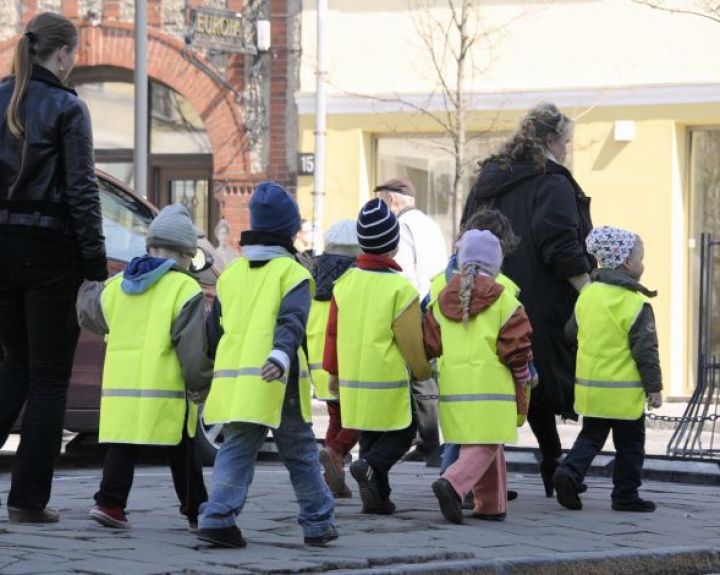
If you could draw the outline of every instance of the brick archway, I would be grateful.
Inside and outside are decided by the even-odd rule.
[[[213,179],[216,183],[216,198],[224,204],[224,211],[232,212],[231,218],[245,228],[247,198],[255,178],[249,172],[248,154],[244,139],[244,126],[241,107],[234,101],[234,93],[183,56],[183,42],[154,28],[148,28],[148,73],[150,77],[163,83],[185,96],[201,117],[209,138],[213,155]],[[110,22],[98,26],[80,25],[80,40],[77,67],[107,66],[132,70],[134,66],[134,28],[130,23]],[[10,73],[14,47],[17,41],[17,36],[0,44],[0,78]],[[233,230],[234,237],[240,230]]]

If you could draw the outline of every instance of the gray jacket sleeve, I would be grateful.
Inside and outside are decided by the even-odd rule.
[[[202,391],[210,387],[212,379],[213,363],[208,354],[208,344],[206,331],[203,293],[199,293],[184,305],[179,315],[173,323],[171,330],[171,338],[180,362],[186,387],[190,391]]]
[[[303,281],[282,299],[275,327],[273,339],[273,349],[268,358],[287,373],[294,357],[303,342],[312,299],[309,281]]]
[[[78,322],[80,326],[93,332],[100,335],[106,335],[109,331],[105,317],[102,308],[101,299],[105,284],[101,281],[85,281],[80,287],[77,298],[76,307]]]
[[[629,336],[631,353],[640,374],[643,387],[646,393],[654,393],[663,390],[659,357],[657,336],[654,315],[651,305],[647,303],[642,306],[641,311],[630,329]]]

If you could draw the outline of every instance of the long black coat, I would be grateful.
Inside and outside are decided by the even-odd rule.
[[[543,171],[532,162],[519,162],[506,169],[495,163],[485,163],[467,201],[462,218],[463,223],[481,206],[496,208],[508,217],[516,234],[522,238],[518,250],[506,258],[503,264],[503,272],[521,287],[520,298],[528,314],[534,331],[532,339],[534,359],[541,385],[533,391],[532,400],[537,406],[568,417],[575,417],[573,409],[573,393],[575,373],[575,352],[564,339],[563,329],[573,312],[578,293],[566,279],[590,271],[597,264],[585,249],[585,240],[592,228],[590,213],[590,199],[585,195],[568,170],[549,159]]]

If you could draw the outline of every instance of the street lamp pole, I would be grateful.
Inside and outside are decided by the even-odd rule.
[[[134,181],[136,190],[142,197],[147,197],[148,169],[147,163],[148,159],[148,65],[147,61],[148,47],[147,22],[147,0],[135,0],[135,58],[134,81]]]
[[[324,187],[326,122],[325,43],[326,19],[328,4],[327,0],[318,0],[317,9],[317,54],[316,87],[315,151],[313,218],[313,249],[316,254],[321,253],[323,248],[323,222],[325,191]]]

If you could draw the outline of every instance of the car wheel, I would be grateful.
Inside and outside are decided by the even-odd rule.
[[[213,466],[217,452],[224,439],[223,434],[223,424],[205,424],[203,418],[204,405],[199,411],[196,438],[197,448],[200,456],[201,462],[204,466]]]

